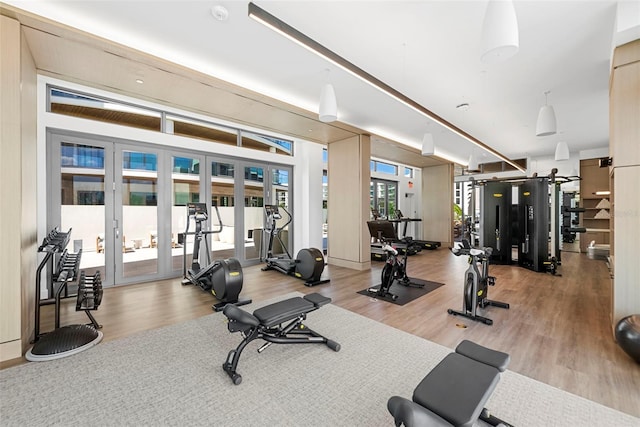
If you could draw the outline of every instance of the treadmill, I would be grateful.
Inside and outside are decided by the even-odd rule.
[[[396,210],[396,220],[393,222],[404,223],[403,227],[402,238],[406,237],[407,233],[407,227],[410,222],[421,222],[422,220],[418,218],[412,218],[404,217],[400,210]],[[421,249],[434,250],[441,246],[441,242],[435,241],[423,240],[413,239],[412,243]]]

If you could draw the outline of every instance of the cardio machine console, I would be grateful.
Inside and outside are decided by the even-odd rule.
[[[208,217],[207,208],[206,203],[188,203],[187,205],[188,211],[188,215],[196,217],[196,219],[202,219],[206,220]]]
[[[267,217],[271,217],[277,220],[282,218],[277,205],[265,205],[264,208]]]

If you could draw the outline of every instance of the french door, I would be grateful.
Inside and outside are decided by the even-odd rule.
[[[200,261],[237,257],[243,265],[257,263],[265,252],[267,239],[263,239],[264,217],[264,203],[277,204],[291,212],[291,188],[292,168],[219,157],[192,152],[179,152],[172,149],[125,141],[112,141],[107,137],[59,133],[51,131],[48,135],[47,225],[49,229],[58,226],[64,231],[72,229],[70,251],[77,252],[82,249],[80,268],[91,274],[100,270],[104,286],[147,281],[177,276],[191,263],[194,236],[184,232],[196,230],[194,220],[188,216],[187,203],[198,202],[207,204],[209,219],[202,224],[203,230],[212,230],[201,247]],[[289,249],[292,241],[292,227],[290,223],[282,232],[281,237]]]
[[[370,206],[372,210],[376,210],[378,214],[381,218],[386,218],[391,219],[395,218],[397,207],[397,192],[398,184],[397,182],[378,179],[372,179],[370,183]]]
[[[168,273],[158,261],[161,248],[158,243],[162,235],[159,225],[168,214],[158,208],[164,204],[164,195],[160,188],[158,165],[161,161],[160,153],[153,149],[108,141],[99,138],[50,134],[48,145],[49,176],[48,185],[48,228],[60,227],[63,231],[72,230],[69,250],[75,252],[82,250],[80,269],[92,274],[96,271],[100,271],[103,284],[107,286],[156,278]]]

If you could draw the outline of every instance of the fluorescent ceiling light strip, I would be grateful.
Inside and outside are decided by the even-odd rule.
[[[425,107],[388,85],[307,36],[269,13],[252,2],[248,6],[248,16],[305,48],[327,60],[384,93],[441,125],[477,146],[503,160],[522,172],[526,172],[521,166],[471,135],[432,112]]]

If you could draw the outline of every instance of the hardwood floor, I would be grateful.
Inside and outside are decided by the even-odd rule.
[[[244,268],[243,296],[258,302],[293,291],[306,293],[319,292],[332,298],[334,304],[386,324],[451,348],[463,339],[470,339],[481,344],[509,353],[512,357],[511,370],[610,407],[640,417],[640,367],[616,345],[612,335],[609,316],[611,301],[610,283],[605,262],[588,259],[584,254],[565,252],[560,270],[562,277],[534,272],[514,266],[491,265],[490,273],[498,278],[496,286],[489,289],[489,298],[510,303],[510,310],[488,307],[483,313],[495,322],[490,326],[446,314],[448,308],[462,309],[462,275],[467,266],[466,257],[457,257],[447,250],[442,248],[435,251],[424,251],[408,260],[408,274],[412,277],[446,283],[442,287],[402,307],[357,294],[361,290],[378,282],[382,263],[373,263],[372,270],[360,272],[328,265],[324,272],[331,277],[331,283],[311,288],[305,287],[301,281],[272,271],[262,272],[258,266]],[[147,330],[211,314],[212,296],[192,286],[182,286],[179,279],[106,289],[101,307],[94,315],[103,326],[104,340],[109,341]],[[86,315],[75,312],[75,303],[69,300],[64,306],[61,318],[63,324],[87,322]],[[52,306],[43,307],[42,330],[51,330],[53,319]],[[23,362],[16,360],[3,363],[1,368]]]

